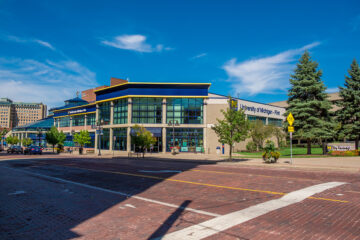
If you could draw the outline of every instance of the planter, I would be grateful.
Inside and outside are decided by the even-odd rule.
[[[280,156],[280,153],[278,152],[264,152],[262,156],[265,163],[276,163]]]

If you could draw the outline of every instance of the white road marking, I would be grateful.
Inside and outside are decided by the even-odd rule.
[[[126,207],[135,208],[137,208],[131,204],[125,204]]]
[[[205,211],[204,211],[191,208],[184,208],[178,205],[173,204],[142,197],[120,192],[107,189],[89,185],[59,178],[31,172],[22,170],[20,169],[16,169],[8,167],[1,167],[4,168],[9,169],[15,171],[21,172],[30,175],[41,177],[47,179],[54,180],[60,182],[72,184],[83,187],[91,189],[105,192],[114,194],[133,198],[144,201],[161,205],[171,207],[171,208],[182,209],[188,211],[197,213],[210,216],[217,217],[221,216],[222,215]]]
[[[205,238],[218,233],[227,229],[255,218],[275,210],[300,202],[313,195],[347,183],[342,182],[328,182],[326,183],[320,184],[312,186],[296,191],[289,193],[278,199],[272,200],[246,208],[242,210],[211,219],[202,223],[195,225],[186,228],[166,235],[156,239],[167,240],[196,240]]]
[[[152,173],[180,173],[183,171],[175,170],[140,170],[137,172]]]
[[[9,195],[17,195],[24,194],[27,192],[20,190],[22,191],[16,191],[12,193],[7,194]]]

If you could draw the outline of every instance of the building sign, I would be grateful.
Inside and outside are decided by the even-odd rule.
[[[68,111],[68,115],[76,114],[80,113],[84,113],[88,110],[86,108],[82,109],[72,110]]]
[[[280,111],[276,110],[273,110],[262,107],[256,107],[243,104],[240,104],[240,108],[241,108],[245,111],[253,112],[254,114],[259,113],[263,113],[268,115],[272,115],[281,116],[281,115]]]
[[[237,111],[238,109],[238,101],[230,98],[230,109],[235,110]]]
[[[352,145],[354,144],[350,145],[328,145],[327,147],[328,151],[348,151],[353,150],[356,148]]]

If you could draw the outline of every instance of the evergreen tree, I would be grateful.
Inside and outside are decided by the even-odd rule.
[[[345,137],[355,140],[355,149],[358,149],[359,145],[360,125],[360,69],[358,64],[356,60],[354,59],[349,70],[348,69],[349,76],[345,76],[345,87],[339,87],[340,91],[339,94],[342,100],[338,102],[338,106],[342,108],[337,111],[338,121],[341,123],[340,128],[340,134]]]
[[[307,143],[307,154],[311,154],[311,142],[314,140],[325,140],[331,138],[333,135],[333,126],[329,112],[331,108],[331,102],[327,99],[327,95],[325,92],[326,88],[321,80],[322,72],[321,70],[317,70],[318,63],[312,60],[309,53],[306,51],[301,57],[293,74],[292,74],[290,79],[291,87],[288,92],[288,107],[286,112],[286,116],[291,112],[295,119],[293,125],[295,128],[294,137],[299,138],[306,139]],[[287,127],[287,122],[284,126]]]

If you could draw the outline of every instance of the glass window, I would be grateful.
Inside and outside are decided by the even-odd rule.
[[[113,145],[114,150],[126,151],[127,149],[127,128],[114,128],[113,131],[114,140]]]
[[[90,138],[91,138],[90,143],[86,144],[85,143],[85,148],[94,148],[95,146],[95,132],[89,132]]]
[[[121,99],[114,101],[114,115],[113,124],[125,124],[127,123],[128,111],[128,99]]]
[[[262,121],[265,126],[266,122],[266,117],[257,116],[251,115],[247,115],[247,119],[250,121],[254,121],[258,120]]]
[[[103,125],[107,125],[110,124],[110,102],[104,102],[99,104],[99,120],[102,121],[103,121]]]
[[[132,123],[142,123],[140,124],[149,123],[161,123],[162,121],[162,98],[133,98],[132,101]]]
[[[280,119],[268,118],[268,124],[270,125],[279,126],[277,127],[282,127],[283,121]]]
[[[60,125],[60,127],[69,127],[70,125],[70,117],[62,117],[59,119]]]
[[[90,126],[92,125],[96,125],[96,114],[88,114],[87,117],[87,121],[86,125]]]
[[[105,128],[101,131],[103,131],[103,135],[98,136],[100,137],[100,149],[107,150],[109,150],[110,142],[110,137],[108,136],[110,136],[109,132],[110,134],[110,129],[106,128]]]
[[[169,123],[169,121],[178,121],[179,124],[202,124],[203,122],[203,99],[201,98],[168,98],[167,101],[167,123]]]
[[[179,151],[184,152],[202,152],[204,151],[203,144],[203,129],[201,128],[167,128],[166,131],[166,151],[170,151],[173,146],[179,148]]]
[[[85,118],[84,115],[80,115],[76,116],[73,116],[72,119],[72,126],[84,126],[84,122]]]

